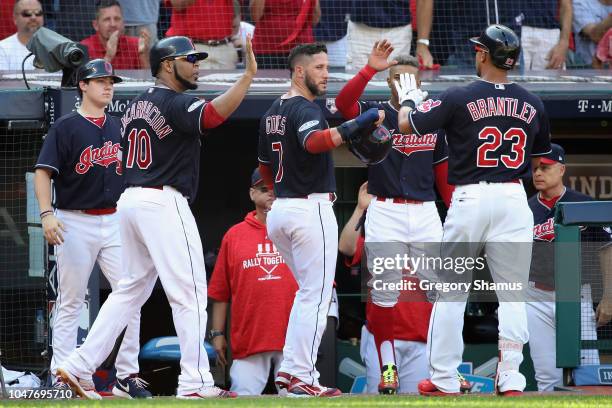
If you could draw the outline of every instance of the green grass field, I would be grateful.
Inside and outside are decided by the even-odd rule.
[[[0,401],[0,406],[7,407],[82,407],[86,408],[103,407],[115,408],[122,407],[224,407],[285,407],[289,408],[312,407],[332,407],[336,408],[351,407],[427,407],[439,408],[448,407],[458,408],[501,407],[550,407],[554,408],[571,407],[612,407],[612,396],[580,396],[576,395],[542,396],[535,394],[530,394],[525,396],[510,398],[504,398],[492,396],[465,396],[454,398],[427,398],[415,396],[391,396],[387,397],[373,396],[369,397],[355,396],[342,397],[331,399],[316,398],[304,399],[294,399],[275,397],[242,398],[227,400],[213,399],[209,400],[187,401],[177,400],[173,398],[159,398],[144,401],[109,399],[101,401],[67,400],[44,401],[40,400],[32,401],[18,400]]]

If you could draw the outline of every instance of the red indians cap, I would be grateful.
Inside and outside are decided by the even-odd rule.
[[[551,148],[552,146],[551,152],[541,157],[540,163],[545,164],[553,164],[558,163],[565,164],[565,151],[561,146],[557,144],[551,143]]]
[[[264,181],[260,173],[259,168],[255,168],[252,174],[251,179],[251,187],[253,187],[263,182]]]

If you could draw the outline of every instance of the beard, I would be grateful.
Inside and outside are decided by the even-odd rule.
[[[321,96],[325,94],[325,90],[320,90],[317,85],[312,80],[309,75],[305,75],[305,84],[308,89],[313,95],[317,96]]]
[[[194,90],[198,88],[198,87],[197,83],[193,83],[184,78],[178,74],[178,70],[176,68],[176,62],[174,68],[174,75],[176,80],[184,87],[189,90]]]

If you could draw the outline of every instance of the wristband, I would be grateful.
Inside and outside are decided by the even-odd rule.
[[[411,109],[409,110],[413,110],[416,106],[415,102],[412,100],[409,99],[404,101],[401,104],[402,107],[407,107]]]
[[[53,210],[47,210],[40,213],[40,218],[42,219],[48,215],[53,213]]]
[[[360,127],[355,119],[354,119],[343,123],[339,126],[336,128],[340,134],[341,138],[342,138],[343,142],[347,142],[351,137],[351,135],[358,131]]]
[[[224,332],[219,330],[210,330],[209,335],[209,339],[211,339],[211,340],[216,337],[220,336],[224,336]]]

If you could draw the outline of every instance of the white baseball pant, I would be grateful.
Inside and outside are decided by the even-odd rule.
[[[423,255],[434,256],[431,252],[442,239],[442,224],[434,201],[418,204],[403,204],[393,203],[392,198],[381,202],[374,196],[368,208],[365,224],[365,248],[368,265],[368,270],[373,271],[373,261],[378,258],[393,258],[397,255],[407,255],[415,259]],[[383,307],[390,307],[396,304],[400,293],[398,290],[374,290],[370,292],[373,303]],[[395,269],[385,269],[379,274],[373,273],[369,284],[372,288],[375,279],[384,282],[400,282],[403,272],[403,268]],[[427,279],[434,272],[424,269],[420,269],[415,272],[420,279]]]
[[[446,251],[454,243],[470,243],[470,245],[458,245],[464,254],[456,254],[474,258],[479,256],[480,248],[484,246],[488,265],[494,282],[511,282],[519,284],[526,290],[530,265],[533,222],[533,214],[528,206],[525,191],[520,183],[481,183],[456,187],[444,226],[442,256],[447,255]],[[428,352],[431,380],[442,392],[459,393],[460,386],[456,368],[462,363],[464,314],[468,292],[446,294],[438,291],[438,297],[434,305],[430,321],[428,337]],[[522,391],[526,384],[525,378],[518,370],[523,359],[522,347],[529,339],[524,299],[525,293],[508,293],[511,291],[496,291],[499,301],[498,315],[499,319],[500,353],[501,357],[498,367],[497,385],[499,391],[515,390]]]
[[[394,339],[395,355],[399,379],[399,393],[417,393],[417,384],[428,376],[428,363],[426,353],[426,343],[414,341],[410,341]],[[362,327],[360,351],[361,357],[366,366],[367,385],[366,390],[368,394],[378,394],[378,389],[381,373],[378,355],[374,338],[365,325]]]
[[[563,370],[556,367],[556,343],[555,292],[543,290],[535,287],[533,282],[529,282],[528,293],[529,301],[526,306],[528,323],[530,336],[529,343],[531,357],[534,364],[535,376],[539,392],[554,391],[554,386],[563,386]],[[597,340],[596,324],[590,285],[584,284],[581,288],[581,340]],[[582,349],[581,354],[581,365],[599,364],[599,358],[598,351],[594,349]]]
[[[267,230],[270,238],[276,246],[294,275],[299,287],[295,297],[288,324],[281,367],[281,371],[288,373],[311,385],[318,385],[319,373],[315,366],[320,343],[327,324],[327,316],[329,311],[336,265],[338,241],[338,228],[329,193],[314,193],[305,198],[276,198],[267,217]]]
[[[239,395],[259,395],[263,392],[268,380],[271,367],[274,369],[274,376],[275,378],[283,359],[283,355],[281,351],[271,351],[254,354],[241,359],[234,359],[230,368],[231,390],[235,392]]]
[[[51,373],[56,376],[56,370],[76,348],[79,319],[83,307],[89,279],[96,261],[110,284],[113,291],[117,290],[118,284],[124,272],[121,267],[121,244],[118,214],[98,215],[89,215],[77,210],[65,210],[57,209],[55,215],[65,225],[64,242],[60,245],[55,246],[58,288],[53,321],[51,323],[53,330],[52,335],[53,355],[51,363]],[[117,376],[122,379],[139,372],[138,364],[140,323],[140,308],[131,317],[116,359]]]
[[[149,188],[131,187],[125,190],[118,203],[121,227],[123,263],[126,277],[119,282],[118,289],[112,293],[102,307],[85,343],[70,356],[65,365],[70,372],[81,378],[88,378],[111,351],[116,339],[131,317],[148,299],[159,276],[171,307],[181,353],[181,373],[179,377],[177,394],[182,395],[196,392],[204,386],[212,386],[214,382],[209,370],[208,358],[204,346],[207,316],[207,285],[202,246],[196,223],[185,197],[172,187],[164,186],[162,190]]]

